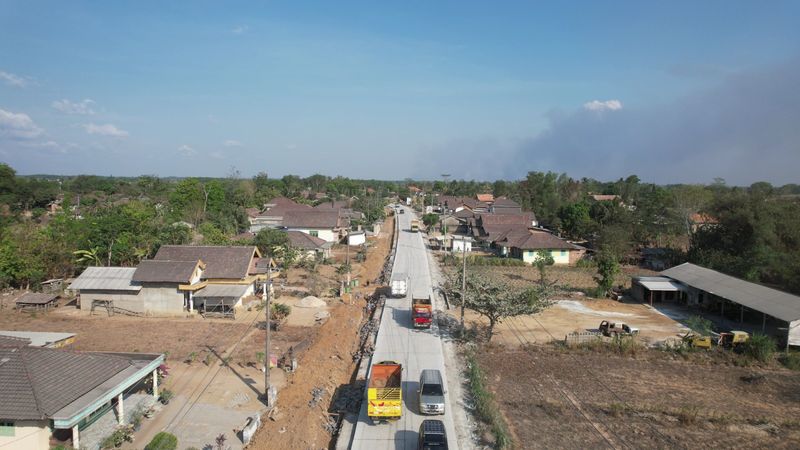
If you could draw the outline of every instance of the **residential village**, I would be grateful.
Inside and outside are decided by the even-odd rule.
[[[663,448],[718,444],[736,448],[754,438],[767,445],[791,447],[800,441],[798,421],[800,382],[795,347],[800,345],[800,296],[689,262],[669,260],[670,251],[654,246],[632,249],[636,257],[617,257],[608,275],[601,270],[607,249],[591,232],[579,237],[504,194],[454,195],[409,183],[400,189],[365,192],[381,214],[359,212],[358,197],[306,191],[267,198],[260,207],[246,207],[247,224],[222,244],[212,244],[205,236],[182,243],[163,243],[134,264],[88,264],[71,277],[48,280],[2,293],[0,321],[0,449],[139,448],[170,435],[184,448],[357,448],[372,352],[378,352],[388,306],[399,301],[386,293],[403,241],[421,239],[429,267],[437,318],[427,333],[441,338],[450,389],[454,440],[462,448],[616,447]],[[633,211],[620,194],[588,194],[577,201],[588,208]],[[481,303],[480,283],[505,292],[507,302],[525,301],[514,312],[498,307],[494,299]],[[720,219],[698,211],[689,215],[692,234],[720,228]],[[475,398],[485,388],[494,411],[452,406]],[[771,343],[758,353],[751,340]],[[414,278],[409,278],[409,296],[414,296]]]

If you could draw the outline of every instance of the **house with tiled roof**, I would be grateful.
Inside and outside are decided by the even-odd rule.
[[[573,244],[546,231],[530,229],[528,230],[514,229],[508,231],[498,238],[495,244],[499,249],[501,255],[522,260],[526,263],[533,264],[539,257],[539,252],[543,251],[549,253],[556,265],[566,265],[575,263],[585,254],[585,249]]]
[[[255,216],[249,219],[250,223],[249,231],[255,233],[265,228],[281,228],[284,215],[290,212],[295,211],[312,210],[312,207],[309,205],[298,203],[286,197],[277,197],[266,203],[264,210]]]
[[[522,209],[521,205],[514,201],[505,197],[501,197],[494,200],[489,208],[489,212],[493,214],[518,214],[522,213]]]
[[[158,397],[157,370],[166,358],[161,354],[79,352],[57,349],[29,346],[31,340],[0,335],[0,448],[11,450],[45,450],[51,448],[51,443],[76,448],[99,448],[101,438],[90,438],[99,435],[91,429],[107,415],[120,425],[126,424],[130,417],[130,411],[153,404]],[[153,387],[153,394],[143,395],[135,392],[148,385]]]
[[[241,305],[243,298],[254,294],[266,276],[266,270],[259,263],[262,258],[256,246],[204,246],[166,245],[161,247],[152,260],[142,260],[136,268],[108,267],[88,267],[68,288],[77,292],[81,309],[89,311],[98,307],[135,315],[180,315],[193,312],[203,306],[203,302],[194,298],[209,285],[225,285],[216,291],[228,289],[227,304],[232,307]]]
[[[349,226],[349,218],[342,214],[340,210],[333,209],[329,210],[325,209],[314,209],[307,211],[292,211],[287,213],[282,220],[283,228],[288,231],[299,231],[324,240],[327,242],[338,242],[346,233]]]
[[[318,255],[323,258],[329,258],[331,255],[331,250],[333,243],[300,231],[286,231],[289,238],[290,245],[301,253],[301,258],[307,258],[312,259],[317,257]]]

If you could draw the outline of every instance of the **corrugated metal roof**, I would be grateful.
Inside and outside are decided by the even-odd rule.
[[[227,284],[210,284],[193,295],[196,298],[210,298],[214,297],[237,298],[241,298],[249,288],[249,285]]]
[[[800,297],[761,285],[743,280],[706,268],[689,263],[685,263],[661,272],[661,275],[677,280],[689,286],[694,287],[785,321],[790,322],[800,319]]]
[[[685,291],[686,287],[679,283],[672,280],[667,277],[636,277],[633,281],[652,291]]]
[[[131,280],[137,268],[119,267],[89,267],[70,285],[69,289],[76,290],[108,290],[131,291],[141,291],[141,286]]]
[[[43,332],[15,331],[4,331],[0,330],[0,336],[8,336],[16,338],[25,339],[30,341],[29,345],[35,347],[45,347],[51,344],[74,337],[75,333]]]

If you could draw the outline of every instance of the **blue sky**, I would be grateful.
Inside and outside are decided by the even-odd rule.
[[[611,179],[635,173],[652,182],[709,182],[716,176],[741,185],[764,179],[778,184],[800,181],[792,168],[800,167],[800,96],[800,2],[770,2],[768,8],[756,2],[537,2],[272,2],[255,8],[248,2],[41,2],[0,0],[0,157],[22,173],[129,175],[225,176],[234,167],[247,177],[263,170],[273,176],[320,173],[365,178],[435,178],[444,171],[458,178],[493,179],[522,177],[528,170],[563,171],[573,176]]]

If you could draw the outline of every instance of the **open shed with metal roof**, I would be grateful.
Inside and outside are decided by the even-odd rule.
[[[742,324],[749,324],[751,329],[773,335],[782,343],[795,346],[800,345],[800,297],[792,294],[741,279],[710,269],[688,263],[662,271],[660,275],[678,283],[684,287],[686,304]]]

